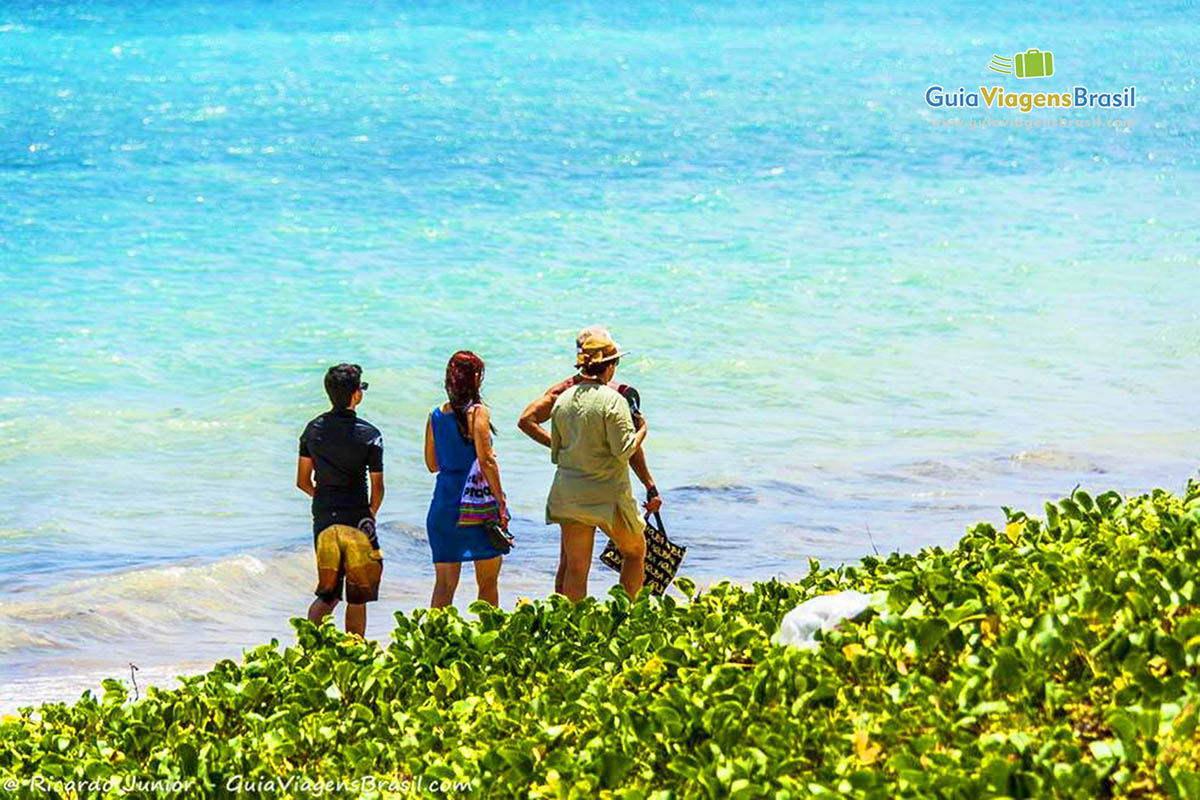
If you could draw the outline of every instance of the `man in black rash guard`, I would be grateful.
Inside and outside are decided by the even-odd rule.
[[[369,385],[361,380],[361,366],[341,363],[329,369],[323,382],[333,408],[310,421],[300,438],[296,486],[312,498],[313,529],[318,577],[316,596],[308,611],[308,619],[319,625],[346,595],[345,625],[347,632],[365,635],[366,603],[377,599],[383,560],[375,529],[375,518],[384,495],[382,434],[376,427],[357,416],[356,409]],[[370,482],[369,497],[367,487],[368,474]]]

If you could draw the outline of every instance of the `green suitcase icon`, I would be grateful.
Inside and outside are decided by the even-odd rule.
[[[1050,51],[1041,51],[1035,48],[1031,48],[1024,53],[1018,53],[1014,55],[1015,73],[1018,78],[1029,78],[1048,77],[1052,76],[1054,71],[1053,56]]]

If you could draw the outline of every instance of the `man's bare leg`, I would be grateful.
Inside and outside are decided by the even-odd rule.
[[[361,637],[365,637],[366,613],[366,605],[348,603],[345,612],[345,628],[348,633],[355,634]]]
[[[318,626],[332,613],[337,604],[337,600],[328,602],[317,596],[310,606],[308,612],[308,617],[309,621]]]

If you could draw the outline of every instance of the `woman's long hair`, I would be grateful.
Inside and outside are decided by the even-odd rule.
[[[473,352],[464,350],[454,353],[447,364],[445,376],[445,389],[461,435],[466,440],[471,440],[466,411],[473,405],[482,404],[480,388],[483,378],[485,365],[483,360]],[[492,426],[493,434],[496,429]]]

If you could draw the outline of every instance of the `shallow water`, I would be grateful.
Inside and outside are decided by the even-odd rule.
[[[420,460],[424,413],[440,400],[440,370],[453,349],[472,348],[488,360],[485,394],[501,425],[499,452],[521,539],[502,579],[503,602],[548,591],[558,546],[539,516],[551,473],[545,453],[513,428],[522,405],[570,371],[574,330],[605,322],[632,351],[619,376],[639,387],[651,428],[648,449],[671,532],[690,546],[684,570],[705,582],[803,574],[810,558],[837,562],[880,551],[953,543],[971,521],[1000,518],[1000,504],[1036,509],[1079,484],[1096,489],[1178,488],[1197,465],[1198,311],[1196,32],[1187,11],[1176,4],[1094,7],[1085,21],[1030,3],[972,31],[966,4],[940,3],[911,12],[859,4],[747,7],[719,4],[439,4],[435,6],[235,3],[100,4],[9,4],[0,15],[0,608],[0,704],[76,691],[102,673],[205,663],[288,632],[286,616],[304,610],[311,584],[307,503],[292,487],[296,436],[324,404],[319,378],[329,362],[361,362],[373,387],[361,412],[385,431],[388,495],[381,517],[388,565],[369,633],[386,638],[390,612],[424,603],[431,575],[421,526],[432,483]],[[1029,86],[985,72],[989,56],[1037,46],[1054,51],[1058,74],[1045,89],[1139,87],[1128,130],[934,129],[922,96],[928,84]]]

